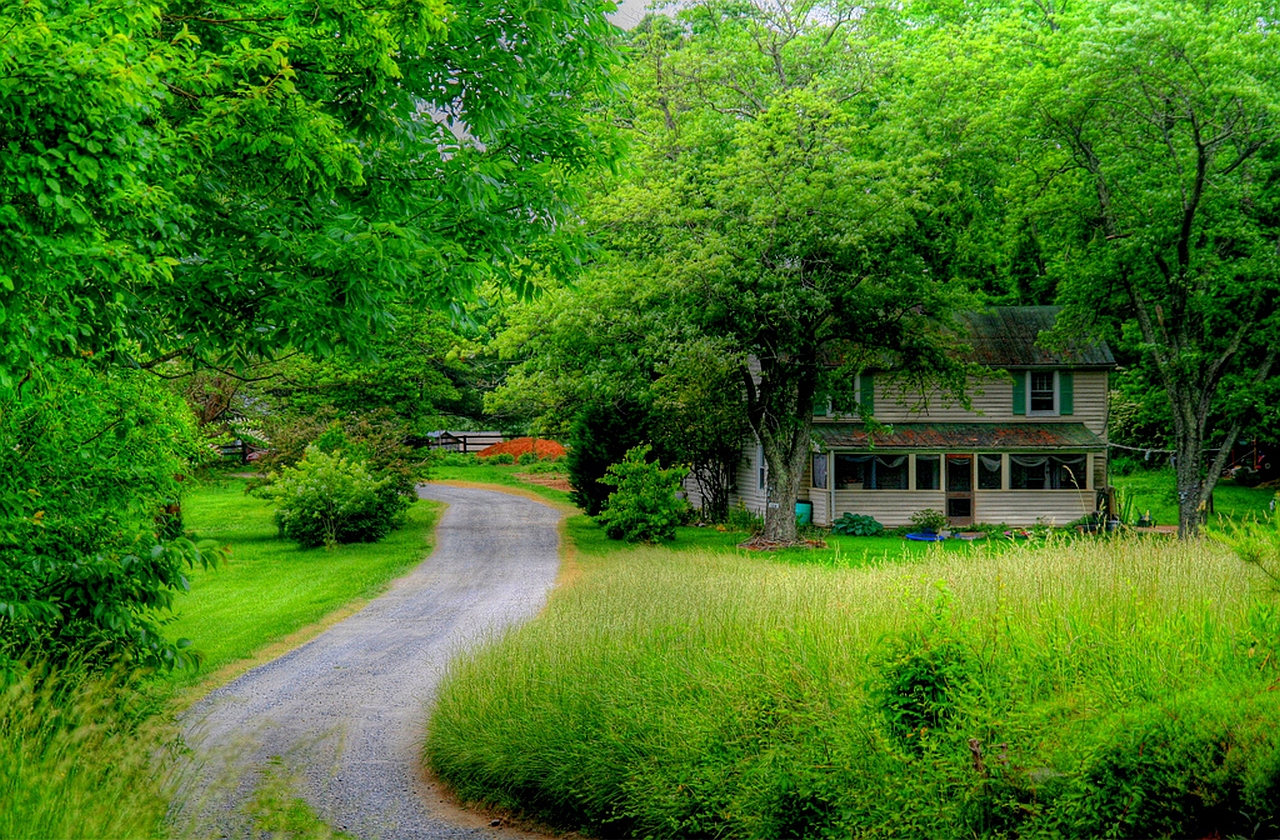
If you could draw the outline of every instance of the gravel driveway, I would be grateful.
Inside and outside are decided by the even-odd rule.
[[[229,814],[249,796],[259,772],[274,762],[301,781],[301,792],[327,824],[365,839],[512,837],[511,831],[486,828],[476,815],[468,818],[445,806],[422,776],[420,759],[427,709],[447,661],[460,650],[501,629],[532,617],[544,604],[558,572],[558,510],[510,493],[430,484],[419,489],[420,496],[449,504],[438,525],[436,548],[428,559],[362,610],[301,647],[212,692],[184,714],[188,736],[203,764],[184,818],[220,825],[222,831],[238,835],[237,819]]]

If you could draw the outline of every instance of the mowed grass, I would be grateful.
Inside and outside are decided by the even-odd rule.
[[[1220,547],[1149,538],[1001,546],[951,553],[934,548],[916,562],[841,568],[789,564],[722,551],[646,548],[595,555],[580,545],[586,574],[556,594],[544,615],[483,651],[455,662],[439,696],[426,746],[429,764],[465,797],[517,809],[560,826],[605,836],[704,837],[874,837],[1275,835],[1280,828],[1280,668],[1280,611],[1258,575]]]
[[[888,562],[914,562],[938,553],[968,556],[982,549],[985,541],[950,539],[935,543],[908,540],[900,536],[856,537],[822,534],[823,547],[798,547],[762,553],[738,547],[750,537],[749,532],[710,526],[681,526],[676,529],[676,539],[662,544],[663,548],[673,552],[707,551],[762,558],[779,563],[817,565],[839,568],[852,568]],[[602,559],[644,551],[645,547],[608,538],[601,527],[584,514],[567,519],[566,534],[585,563],[591,564],[593,558]],[[1006,542],[999,538],[991,538],[997,542]]]
[[[1133,500],[1131,517],[1135,519],[1150,510],[1158,525],[1178,525],[1176,479],[1173,471],[1168,468],[1156,470],[1136,470],[1128,475],[1112,475],[1112,484],[1123,490]],[[1255,519],[1266,519],[1270,512],[1269,506],[1277,491],[1273,489],[1243,487],[1228,478],[1218,482],[1213,492],[1214,510],[1207,518],[1208,524],[1216,525],[1225,520],[1240,522]]]
[[[430,479],[438,481],[456,481],[469,483],[486,484],[514,488],[543,498],[558,505],[569,505],[569,494],[565,491],[541,485],[518,476],[529,473],[529,467],[516,464],[506,465],[493,463],[484,459],[476,459],[475,463],[461,465],[433,464],[430,469]],[[543,473],[540,475],[565,477],[564,473]]]
[[[200,671],[168,674],[173,685],[190,685],[227,666],[250,661],[265,648],[348,607],[378,595],[394,579],[424,559],[432,547],[432,533],[441,505],[421,499],[409,507],[405,526],[379,542],[304,550],[278,536],[271,504],[244,493],[245,481],[227,478],[198,488],[183,498],[185,527],[230,549],[226,561],[214,569],[192,571],[190,592],[176,600],[176,619],[166,628],[171,638],[189,638],[204,657]]]

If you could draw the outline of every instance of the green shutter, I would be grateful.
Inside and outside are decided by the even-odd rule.
[[[813,412],[814,416],[821,417],[827,416],[830,397],[828,395],[820,392],[815,395]]]
[[[874,414],[874,379],[872,374],[863,372],[860,376],[860,394],[859,401],[860,405],[867,415]]]
[[[1074,394],[1073,371],[1060,371],[1058,376],[1059,392],[1059,413],[1062,415],[1072,415],[1074,412]]]
[[[1013,381],[1013,400],[1012,413],[1015,415],[1026,415],[1027,397],[1026,390],[1028,373],[1025,371],[1012,371]]]

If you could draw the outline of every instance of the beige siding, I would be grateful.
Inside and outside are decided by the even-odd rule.
[[[1094,495],[1093,491],[1061,490],[1021,490],[999,491],[975,491],[975,518],[977,522],[992,523],[1003,523],[1016,526],[1030,526],[1041,523],[1053,526],[1064,526],[1094,511]]]
[[[739,465],[735,483],[736,489],[730,500],[731,507],[736,507],[740,501],[750,511],[759,516],[764,517],[766,502],[766,490],[760,487],[759,470],[763,464],[762,455],[753,437],[744,448],[743,458]]]
[[[875,418],[883,423],[938,422],[1056,422],[1080,422],[1099,437],[1104,437],[1106,424],[1108,376],[1106,371],[1079,370],[1074,372],[1074,409],[1072,415],[1014,415],[1012,403],[1013,386],[1011,379],[971,379],[969,388],[972,410],[966,410],[953,399],[936,391],[924,396],[918,393],[904,393],[900,385],[890,380],[877,378],[875,389]],[[818,418],[819,423],[833,418]],[[836,418],[848,423],[850,418]]]
[[[975,491],[975,522],[1021,526],[1032,526],[1040,523],[1063,526],[1093,511],[1093,492],[1087,491]],[[814,523],[826,526],[846,512],[871,516],[890,529],[909,525],[913,513],[926,508],[945,510],[945,495],[943,491],[893,491],[835,490],[835,517],[828,517],[825,491],[820,499],[814,490]]]
[[[895,528],[910,524],[911,515],[919,510],[928,508],[945,509],[944,491],[874,490],[835,490],[835,518],[839,518],[846,512],[871,516],[888,528]]]

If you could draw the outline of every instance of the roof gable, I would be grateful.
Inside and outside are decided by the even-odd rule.
[[[1053,327],[1062,307],[1050,306],[1018,306],[1014,307],[995,307],[962,315],[960,320],[969,328],[970,361],[993,368],[1069,367],[1113,367],[1117,364],[1105,342],[1094,342],[1083,337],[1059,350],[1048,350],[1037,345],[1039,336]]]

